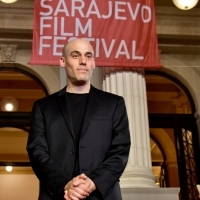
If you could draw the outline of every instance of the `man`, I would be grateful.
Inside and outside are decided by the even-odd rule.
[[[79,200],[85,198],[89,200],[122,200],[119,185],[119,179],[125,168],[128,158],[130,146],[130,137],[127,114],[124,101],[122,97],[96,89],[90,83],[90,79],[95,65],[93,48],[88,42],[82,39],[75,39],[66,44],[63,49],[63,55],[60,60],[60,66],[65,67],[67,75],[67,86],[58,92],[35,102],[33,107],[31,120],[30,133],[28,138],[27,149],[32,167],[40,182],[39,200]]]

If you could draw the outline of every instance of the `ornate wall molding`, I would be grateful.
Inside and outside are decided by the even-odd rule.
[[[0,45],[1,63],[2,62],[15,62],[16,60],[16,55],[17,45],[2,45],[4,44]]]

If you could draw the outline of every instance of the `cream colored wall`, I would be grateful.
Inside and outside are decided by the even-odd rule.
[[[38,197],[39,186],[38,181],[35,175],[31,174],[0,174],[0,199],[3,200],[36,200]]]
[[[33,65],[28,64],[31,60],[31,51],[25,50],[18,50],[16,56],[16,63],[18,63],[22,65],[21,67],[22,69],[31,73],[40,79],[46,88],[49,94],[51,94],[57,91],[61,88],[60,77],[60,69],[59,67],[51,66]]]

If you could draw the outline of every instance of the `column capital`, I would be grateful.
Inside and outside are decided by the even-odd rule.
[[[103,77],[105,77],[110,74],[112,73],[123,72],[136,72],[140,74],[144,74],[144,69],[142,68],[138,68],[122,67],[105,67],[101,68],[103,69]]]

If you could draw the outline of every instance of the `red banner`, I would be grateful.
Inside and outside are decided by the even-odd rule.
[[[32,58],[31,64],[54,65],[59,65],[59,59],[62,54],[62,48],[65,43],[75,38],[83,38],[89,41],[94,46],[96,66],[135,67],[160,67],[159,57],[157,43],[156,27],[154,5],[154,0],[107,0],[109,1],[98,0],[35,0],[34,17],[33,43]]]

